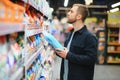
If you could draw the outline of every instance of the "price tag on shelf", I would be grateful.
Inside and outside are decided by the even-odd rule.
[[[36,29],[32,30],[26,30],[25,36],[27,37],[32,36],[36,34],[42,33],[42,29]]]

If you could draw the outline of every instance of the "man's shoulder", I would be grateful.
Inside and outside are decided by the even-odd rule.
[[[91,32],[88,30],[85,32],[86,37],[90,38],[94,38],[97,39],[96,35]]]
[[[93,36],[93,33],[88,30],[85,30],[84,33],[84,35],[91,36]]]

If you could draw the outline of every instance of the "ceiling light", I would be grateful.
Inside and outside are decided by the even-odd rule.
[[[64,0],[64,7],[67,7],[68,3],[69,0]]]
[[[111,5],[112,8],[116,7],[120,5],[120,2],[116,3]]]
[[[93,3],[93,0],[85,0],[85,4],[87,5],[91,5],[89,4]]]
[[[115,12],[119,11],[119,8],[113,8],[115,9],[111,9],[110,12]]]

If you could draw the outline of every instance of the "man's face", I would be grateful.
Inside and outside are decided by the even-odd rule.
[[[72,23],[76,22],[77,15],[77,11],[78,7],[77,6],[73,6],[69,11],[67,14],[67,18],[68,18],[67,22],[72,24]]]

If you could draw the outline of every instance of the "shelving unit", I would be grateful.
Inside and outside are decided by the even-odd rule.
[[[104,64],[105,62],[105,55],[106,49],[105,51],[106,47],[105,44],[106,46],[105,42],[106,44],[106,36],[105,31],[106,33],[105,28],[104,30],[100,30],[97,32],[98,42],[99,42],[98,47],[98,64]]]
[[[89,24],[85,24],[87,25],[89,30],[94,33],[98,40],[98,45],[97,58],[96,64],[104,64],[105,62],[106,47],[106,29],[105,25],[106,21],[105,18],[97,17],[91,17],[87,18],[85,23],[89,22],[87,23]]]
[[[27,30],[28,33],[25,34],[26,38],[27,37],[40,33],[42,33],[42,29],[30,29],[32,30]]]
[[[49,18],[51,14],[49,5],[48,4],[46,1],[47,0],[40,0],[36,1],[32,0],[21,0],[24,1],[24,2],[29,4],[37,10],[41,12],[43,15],[44,16],[48,18]],[[49,11],[48,12],[48,10],[49,10]]]
[[[43,34],[42,34],[44,31],[44,26],[41,24],[35,23],[31,23],[33,24],[27,24],[25,28],[25,51],[24,55],[25,59],[24,66],[25,70],[24,74],[25,72],[25,79],[28,80],[39,80],[43,78],[44,76],[44,79],[48,79],[51,80],[51,78],[48,78],[48,77],[47,73],[51,73],[51,75],[52,75],[51,71],[48,69],[52,69],[53,63],[54,62],[52,56],[54,52],[53,51],[51,47],[45,39]],[[37,1],[42,3],[38,3],[32,0],[26,0],[28,1],[24,1],[33,7],[36,9],[34,10],[40,11],[40,14],[41,12],[43,16],[49,17],[49,12],[45,12],[49,9],[48,6],[48,5],[45,0],[41,0]]]
[[[12,16],[10,19],[12,20],[14,18],[13,22],[10,22],[7,17],[7,19],[4,19],[2,22],[2,17],[0,16],[0,57],[0,80],[41,80],[42,78],[43,77],[48,79],[51,80],[52,77],[47,77],[50,75],[52,75],[52,67],[54,63],[54,59],[52,56],[54,55],[54,51],[53,51],[51,46],[45,39],[43,34],[42,34],[44,31],[45,25],[43,25],[43,21],[45,23],[44,19],[43,18],[45,15],[48,19],[52,12],[49,11],[50,8],[46,0],[36,0],[38,1],[32,0],[23,0],[21,1],[19,0],[17,5],[14,3],[10,1],[7,2],[13,4],[12,9],[10,6],[8,7],[5,6],[7,5],[2,5],[3,9],[5,7],[7,13],[7,9],[8,10],[11,10],[11,12],[8,11],[9,13],[10,14],[5,13],[1,13],[3,14],[10,15],[6,17]],[[22,8],[24,8],[26,7],[22,5],[25,5],[31,9],[32,9],[31,14],[29,10],[28,14],[27,11],[22,11],[21,7]],[[19,9],[20,7],[20,11],[12,12],[13,5]],[[1,2],[0,0],[0,4],[5,4],[7,3],[3,0]],[[21,21],[18,16],[16,20],[16,15],[22,17]],[[39,18],[35,15],[37,14],[40,14]],[[33,18],[33,14],[35,18]],[[22,7],[18,6],[21,5]],[[8,9],[6,8],[10,8]],[[24,18],[23,16],[24,14]],[[30,18],[31,16],[31,20]]]
[[[5,39],[9,39],[7,40],[9,41],[5,40],[5,42],[3,42],[3,44],[0,43],[3,47],[0,48],[4,49],[3,53],[0,53],[0,60],[1,58],[0,63],[0,68],[1,66],[0,75],[1,73],[0,79],[4,79],[3,78],[6,80],[20,80],[24,75],[23,60],[23,58],[19,56],[22,56],[22,49],[21,51],[22,47],[19,42],[15,41],[17,42],[11,43],[11,41],[10,40],[12,35],[20,36],[16,34],[19,34],[19,32],[24,33],[24,28],[25,26],[21,23],[8,23],[2,22],[4,23],[0,23],[0,35],[1,39],[3,36]],[[14,51],[15,47],[14,45],[16,45],[16,47],[19,45],[20,47],[21,49],[19,50],[15,50]],[[15,40],[13,37],[13,41]],[[16,49],[20,48],[18,46],[18,48],[16,48]]]
[[[27,58],[27,57],[26,55],[25,64],[25,68],[28,69],[29,67],[35,60],[39,54],[39,52],[43,49],[42,45],[38,50],[38,51],[34,53],[29,57],[31,58]]]
[[[120,35],[118,34],[111,34],[108,36],[114,37],[118,37]]]
[[[120,51],[108,51],[109,54],[120,54]]]
[[[106,62],[108,64],[120,64],[120,49],[119,36],[119,32],[120,34],[119,29],[120,27],[119,26],[115,26],[114,24],[114,26],[108,25],[108,35],[107,48]]]
[[[12,23],[0,22],[0,35],[5,35],[16,32],[24,31],[24,26],[25,28],[24,24],[20,23]]]
[[[24,74],[24,69],[25,68],[21,67],[13,74],[12,75],[10,79],[11,80],[19,80],[24,76],[23,72]]]

